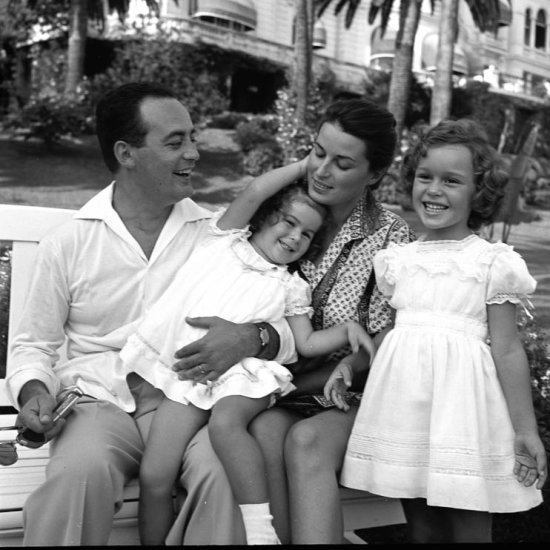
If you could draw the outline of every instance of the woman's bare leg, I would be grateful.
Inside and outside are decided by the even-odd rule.
[[[340,544],[344,542],[343,533],[343,522],[340,501],[338,478],[357,408],[353,407],[346,413],[334,408],[301,421],[292,426],[286,439],[284,451],[290,499],[291,537],[292,544]]]
[[[140,470],[139,530],[141,543],[145,545],[162,545],[174,519],[174,513],[172,499],[172,489],[177,477],[181,464],[181,458],[190,440],[207,421],[209,412],[199,409],[192,405],[184,405],[165,398],[158,407],[153,418]]]
[[[282,544],[290,544],[290,522],[287,483],[284,460],[284,442],[290,427],[302,417],[279,407],[273,407],[259,414],[250,425],[250,431],[260,446],[264,459],[270,498],[270,506],[273,517],[273,524]]]

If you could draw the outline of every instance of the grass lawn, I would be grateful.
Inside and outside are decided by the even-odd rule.
[[[94,136],[87,137],[80,142],[67,142],[47,148],[40,142],[10,141],[0,135],[0,203],[69,208],[77,209],[112,180],[104,165]],[[229,133],[206,131],[199,138],[200,160],[194,173],[193,180],[196,191],[194,199],[204,206],[215,209],[227,204],[251,177],[242,175],[239,157]],[[550,335],[550,211],[537,211],[541,220],[513,228],[508,242],[523,256],[539,285],[533,300],[538,320]],[[530,511],[516,514],[496,514],[494,520],[494,543],[528,542],[530,543],[550,542],[550,493],[545,490],[545,503]],[[389,526],[357,532],[363,539],[372,544],[407,543],[405,526]],[[391,207],[404,217],[416,231],[420,231],[418,219],[413,212],[403,212],[399,207]],[[499,239],[501,227],[496,226],[494,236]]]

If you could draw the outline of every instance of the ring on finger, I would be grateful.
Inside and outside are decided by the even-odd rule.
[[[203,365],[199,365],[199,370],[202,376],[206,375],[206,372]]]

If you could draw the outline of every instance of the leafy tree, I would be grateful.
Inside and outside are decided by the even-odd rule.
[[[414,42],[419,23],[422,0],[400,0],[399,17],[399,26],[396,38],[394,59],[387,107],[395,115],[397,133],[400,138],[403,130],[411,83]],[[367,17],[368,23],[372,25],[380,14],[381,35],[384,35],[395,0],[371,0]],[[350,28],[361,0],[337,0],[334,11],[337,16],[346,6],[345,27]],[[317,13],[319,18],[333,0],[320,0]],[[430,0],[432,4],[432,11],[435,0]]]
[[[67,68],[65,87],[65,94],[69,96],[74,95],[83,76],[88,19],[94,21],[102,27],[108,15],[116,11],[121,21],[127,15],[129,4],[128,0],[8,0],[6,19],[3,24],[3,33],[12,35],[18,41],[25,42],[32,38],[33,29],[39,26],[47,32],[52,32],[62,29],[68,31]],[[159,6],[157,0],[146,0],[149,9],[158,13]]]
[[[411,84],[412,66],[414,43],[419,21],[422,0],[400,0],[399,13],[399,26],[396,38],[395,50],[388,102],[387,106],[396,118],[398,135],[401,136],[404,125]],[[440,37],[438,49],[434,87],[432,95],[432,124],[449,116],[451,108],[453,51],[457,35],[458,0],[437,0],[441,3]],[[496,32],[501,13],[499,0],[464,0],[469,8],[476,26],[483,32],[489,30]],[[379,14],[382,36],[385,33],[391,12],[394,7],[394,0],[371,0],[367,18],[369,24],[374,24]],[[337,16],[346,7],[345,26],[350,28],[361,0],[337,0],[334,11]],[[333,0],[323,0],[319,4],[317,13],[320,17]],[[430,0],[432,13],[434,12],[436,0]]]

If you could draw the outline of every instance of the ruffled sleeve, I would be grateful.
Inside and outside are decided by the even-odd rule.
[[[522,302],[531,294],[535,291],[537,282],[529,273],[526,263],[518,253],[514,251],[512,247],[503,243],[497,243],[495,246],[495,255],[489,269],[489,279],[487,288],[486,301],[487,304],[501,304],[507,301],[517,304]]]
[[[286,291],[285,316],[290,316],[308,314],[306,315],[311,316],[313,312],[313,308],[311,306],[311,299],[312,297],[310,285],[296,273],[290,275],[286,283]]]
[[[373,259],[373,265],[375,273],[377,286],[384,296],[388,299],[392,297],[395,287],[398,257],[399,251],[406,244],[402,243],[389,243],[387,248],[383,249],[376,253]]]
[[[247,240],[250,235],[249,227],[248,225],[243,228],[238,228],[222,229],[218,227],[218,223],[223,214],[224,214],[227,209],[223,208],[216,211],[215,212],[210,219],[209,224],[209,234],[216,236],[221,236],[232,235],[242,240]]]

